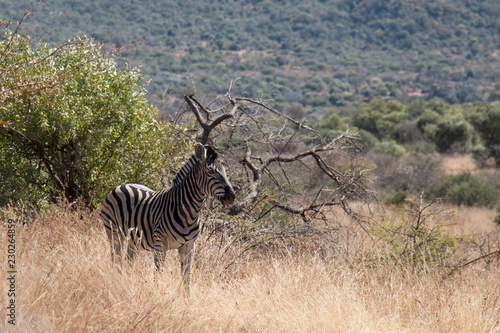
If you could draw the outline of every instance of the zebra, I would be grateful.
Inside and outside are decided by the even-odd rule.
[[[155,191],[145,186],[136,184],[127,184],[118,186],[108,194],[101,207],[101,216],[111,247],[111,255],[114,263],[118,257],[122,261],[125,240],[128,240],[127,255],[129,263],[133,262],[135,256],[140,249],[154,251],[154,263],[158,272],[161,268],[167,250],[177,249],[179,253],[183,283],[188,294],[190,293],[191,265],[194,248],[194,243],[200,232],[200,224],[198,216],[205,198],[209,195],[214,196],[220,200],[223,205],[231,205],[235,199],[235,192],[228,178],[218,155],[212,147],[196,143],[195,152],[177,173],[173,180],[173,186],[169,189]]]

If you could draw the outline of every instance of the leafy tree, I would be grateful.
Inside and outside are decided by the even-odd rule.
[[[347,126],[344,121],[344,120],[339,114],[334,112],[330,113],[325,112],[322,118],[316,125],[317,130],[324,136],[327,138],[332,138],[340,134],[338,132],[345,130]]]
[[[441,118],[439,114],[432,110],[428,109],[425,109],[417,120],[417,126],[418,126],[420,130],[424,131],[425,127],[430,124],[434,124],[438,123]]]
[[[443,99],[437,98],[433,98],[427,102],[426,105],[427,108],[439,114],[439,115],[443,115],[447,112],[450,107],[450,105],[446,103]]]
[[[448,151],[454,144],[459,143],[464,145],[471,136],[471,129],[469,124],[465,119],[463,115],[459,110],[454,110],[457,112],[451,112],[442,117],[435,123],[428,122],[424,127],[424,135],[426,139],[434,143],[438,147],[439,151],[444,152]],[[425,111],[423,115],[427,115]]]
[[[491,103],[477,107],[475,111],[470,115],[469,120],[472,125],[476,130],[483,141],[488,151],[488,155],[494,158],[497,166],[500,165],[500,101],[496,101]]]
[[[101,46],[88,39],[75,39],[52,49],[43,43],[35,43],[26,35],[20,35],[17,29],[13,32],[7,32],[0,41],[0,68],[2,79],[0,86],[0,161],[1,185],[0,203],[17,202],[22,199],[38,205],[63,197],[71,202],[80,199],[90,206],[96,205],[111,188],[124,182],[138,182],[154,187],[161,187],[162,175],[167,171],[176,168],[173,156],[183,151],[189,145],[183,139],[175,139],[181,128],[155,120],[156,110],[149,104],[139,71],[133,68],[118,69],[111,55],[103,53]]]
[[[396,101],[391,100],[386,102],[382,100],[373,100],[367,105],[363,106],[360,112],[354,120],[354,125],[360,128],[370,132],[375,135],[380,139],[386,138],[387,139],[394,139],[397,129],[407,118],[407,114],[404,105],[403,105]]]

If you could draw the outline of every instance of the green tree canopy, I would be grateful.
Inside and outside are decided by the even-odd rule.
[[[380,139],[390,139],[394,138],[397,129],[401,124],[404,121],[408,118],[406,110],[404,106],[398,102],[393,100],[386,101],[382,100],[373,100],[368,104],[363,106],[359,114],[354,118],[354,125],[359,128],[370,132],[375,135]]]
[[[471,135],[471,126],[465,119],[461,109],[457,108],[451,110],[443,116],[437,118],[435,123],[432,121],[433,111],[425,111],[419,121],[425,116],[427,115],[427,122],[423,127],[424,135],[426,139],[434,143],[440,152],[446,152],[455,145],[459,145],[464,150]]]
[[[496,101],[491,103],[477,107],[475,111],[469,116],[469,121],[479,134],[490,156],[494,158],[497,166],[500,165],[500,101]]]
[[[134,68],[118,69],[112,56],[103,52],[101,47],[88,39],[76,39],[52,49],[42,43],[34,43],[28,36],[13,32],[7,32],[0,41],[0,163],[1,185],[0,204],[23,199],[38,204],[56,199],[62,196],[71,201],[79,199],[92,206],[99,202],[110,189],[124,182],[137,182],[153,187],[161,187],[162,175],[177,167],[173,156],[184,151],[189,144],[181,138],[181,129],[170,124],[157,121],[155,109],[148,103],[140,72]]]

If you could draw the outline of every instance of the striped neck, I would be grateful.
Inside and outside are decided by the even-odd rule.
[[[185,176],[181,178],[179,177],[175,185],[164,194],[169,197],[171,201],[170,209],[170,213],[177,217],[177,221],[181,222],[182,226],[186,228],[196,224],[199,213],[206,196],[202,188],[203,178],[202,166],[196,164],[191,166],[189,170]]]
[[[176,186],[180,184],[186,177],[190,171],[197,162],[197,159],[195,155],[192,155],[181,168],[176,174],[172,181],[172,186]]]

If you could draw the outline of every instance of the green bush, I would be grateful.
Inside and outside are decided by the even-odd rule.
[[[408,192],[404,191],[397,191],[397,192],[389,196],[385,199],[385,204],[392,205],[401,205],[405,202],[408,197]]]
[[[166,171],[178,168],[172,156],[187,149],[188,143],[179,137],[182,130],[168,123],[161,123],[155,118],[156,110],[149,104],[139,71],[133,68],[118,69],[113,59],[90,40],[75,39],[55,49],[51,49],[44,43],[33,43],[27,35],[8,33],[0,41],[0,54],[2,75],[0,95],[0,203],[27,201],[38,206],[62,197],[71,202],[80,199],[90,206],[95,206],[110,189],[124,182],[135,182],[158,188],[162,187],[162,177]]]
[[[498,202],[499,196],[499,190],[489,182],[482,179],[478,176],[467,173],[463,173],[455,176],[449,176],[442,181],[431,187],[429,192],[429,196],[434,198],[438,197],[443,198],[446,202],[458,205],[473,206],[485,206],[492,207]]]
[[[384,141],[374,147],[373,150],[374,152],[386,154],[393,156],[397,158],[401,158],[406,152],[405,148],[403,146],[392,140],[390,141]]]

